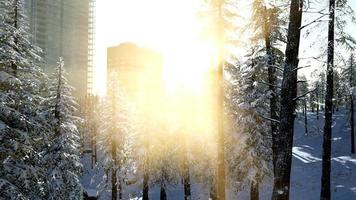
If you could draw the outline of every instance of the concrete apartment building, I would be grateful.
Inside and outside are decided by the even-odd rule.
[[[138,98],[146,93],[150,90],[154,89],[155,90],[162,87],[163,74],[162,73],[162,59],[161,55],[151,50],[146,48],[142,48],[132,43],[124,43],[113,47],[109,47],[107,51],[107,80],[108,84],[112,83],[112,79],[118,81],[118,85],[122,91],[126,93],[129,97],[134,98]],[[107,86],[108,92],[110,89],[110,85]]]
[[[30,22],[30,29],[33,43],[42,48],[44,56],[44,68],[46,73],[51,73],[57,64],[59,57],[63,57],[67,71],[69,75],[68,79],[70,84],[77,89],[74,93],[77,97],[81,97],[92,91],[94,55],[94,38],[95,0],[25,0],[27,12]]]

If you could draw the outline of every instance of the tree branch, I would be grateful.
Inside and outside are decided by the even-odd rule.
[[[271,84],[263,81],[258,81],[258,83],[260,83],[270,86],[278,88],[282,88],[280,86],[274,85]]]
[[[307,23],[307,24],[300,27],[299,29],[301,30],[306,27],[314,23],[319,22],[320,22],[323,17],[327,15],[322,15],[320,16],[314,20],[309,23]]]
[[[261,117],[272,122],[280,124],[279,123],[281,122],[278,120],[274,119],[267,117],[266,117],[261,114],[259,114]]]
[[[293,101],[297,101],[304,97],[310,93],[315,91],[315,89],[313,90],[311,90],[301,95],[294,98]]]
[[[297,71],[297,70],[309,67],[311,67],[311,65],[308,65],[304,66],[298,67],[292,70],[296,71]]]

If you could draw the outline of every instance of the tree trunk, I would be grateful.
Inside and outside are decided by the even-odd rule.
[[[214,181],[211,185],[210,190],[210,198],[213,200],[218,200],[216,192],[216,187]]]
[[[94,148],[93,146],[94,150],[93,148],[94,158],[94,164],[96,164],[98,159],[97,154],[97,147],[96,143],[97,143],[96,139],[96,135],[97,131],[95,127],[94,134],[95,134],[94,139]]]
[[[253,181],[251,182],[250,191],[250,200],[259,200],[259,182],[257,181]]]
[[[112,200],[117,200],[117,191],[118,193],[117,186],[117,175],[116,162],[117,164],[116,155],[116,143],[114,138],[112,141],[112,153],[111,151],[113,163],[112,170],[111,178],[112,192]]]
[[[276,69],[274,67],[275,63],[274,56],[271,44],[271,22],[270,15],[271,14],[267,13],[267,9],[265,7],[265,18],[270,20],[268,20],[266,24],[265,22],[264,33],[265,41],[267,58],[268,72],[268,76],[269,90],[271,91],[270,106],[270,118],[272,119],[279,120],[277,114],[278,110],[277,106],[278,98],[276,87],[277,81],[276,73]],[[271,133],[272,139],[276,135],[278,130],[278,126],[275,122],[271,122]],[[273,159],[274,162],[276,156],[275,155],[276,149],[275,151],[276,146],[274,142],[272,145]],[[273,163],[274,167],[275,163]]]
[[[160,200],[167,200],[166,187],[164,180],[163,173],[162,174],[160,185]]]
[[[303,4],[303,0],[292,0],[290,7],[290,19],[287,40],[286,57],[283,75],[281,94],[280,113],[280,119],[279,134],[272,138],[275,145],[275,153],[274,184],[272,198],[274,200],[285,200],[289,199],[290,176],[292,159],[292,151],[294,128],[295,112],[296,104],[295,99],[297,95],[297,69],[299,61],[298,57],[299,49],[301,25],[302,20]]]
[[[351,90],[350,99],[350,112],[351,116],[350,118],[351,136],[351,153],[354,154],[355,154],[355,143],[354,126],[354,108],[353,91],[353,55],[351,56],[350,71],[350,86]]]
[[[94,165],[96,164],[98,159],[97,154],[97,134],[98,132],[97,121],[94,121],[93,126],[93,134],[92,139],[93,143],[92,150],[93,148],[92,154],[93,152],[93,161]],[[92,102],[93,108],[93,109],[97,110],[98,103],[95,98],[94,100],[92,95],[91,99],[92,97],[93,104]],[[92,111],[92,114],[95,115],[96,113]],[[95,119],[94,115],[93,118]]]
[[[191,196],[190,179],[190,174],[188,158],[187,153],[187,147],[185,143],[183,154],[184,158],[183,163],[183,176],[184,194],[184,200],[191,200]]]
[[[118,181],[118,188],[119,196],[119,200],[122,200],[123,195],[122,182],[120,178]]]
[[[328,46],[327,53],[328,51],[327,62],[327,79],[325,101],[325,117],[324,132],[323,145],[322,166],[321,189],[321,193],[320,200],[327,200],[331,199],[330,183],[331,163],[330,161],[331,157],[331,148],[332,126],[332,113],[333,101],[332,103],[333,97],[333,76],[334,54],[334,30],[335,8],[335,0],[329,0],[329,18],[328,41]]]
[[[97,157],[96,140],[96,129],[95,125],[89,125],[92,137],[91,135],[91,142],[92,154],[91,165],[92,169],[93,169],[97,161]],[[93,104],[90,105],[93,106]],[[89,101],[91,101],[90,99]],[[90,110],[89,112],[91,112]],[[91,114],[93,114],[92,112]]]
[[[319,87],[317,87],[316,94],[316,102],[317,100],[316,104],[317,102],[316,107],[316,116],[318,121],[319,119]]]
[[[146,149],[146,154],[145,154],[143,170],[144,171],[143,178],[143,200],[149,200],[149,169],[149,165],[148,148],[148,144],[147,140],[145,145]]]
[[[351,115],[350,119],[351,135],[351,153],[354,154],[355,154],[355,143],[354,126],[354,109],[353,96],[351,93],[350,98],[350,111]]]
[[[308,126],[307,111],[307,104],[305,99],[304,104],[304,118],[305,132],[306,136],[308,133]]]
[[[114,168],[112,171],[111,177],[112,193],[112,200],[117,200],[117,182],[116,171]]]
[[[60,105],[62,89],[62,70],[63,64],[61,58],[60,61],[58,68],[58,83],[57,88],[56,101],[54,115],[55,119],[57,119],[57,126],[55,130],[56,137],[57,135],[58,137],[61,133],[60,129],[61,125],[61,116],[60,114],[61,110]]]

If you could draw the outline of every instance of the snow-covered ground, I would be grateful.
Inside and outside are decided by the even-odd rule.
[[[310,200],[319,199],[320,189],[322,146],[323,137],[322,133],[323,127],[323,116],[322,113],[317,121],[315,113],[308,113],[309,134],[304,134],[304,121],[302,117],[296,120],[293,153],[291,184],[291,189],[290,194],[292,200]],[[341,111],[334,114],[332,153],[332,199],[343,200],[351,200],[356,199],[356,156],[350,154],[350,132],[348,126],[348,117],[345,112]],[[83,178],[83,186],[92,192],[99,180],[104,175],[95,170],[89,170]],[[192,191],[193,199],[200,199],[204,200],[208,199],[209,192],[207,188],[201,185],[192,185]],[[268,179],[261,185],[260,192],[260,200],[271,200],[272,180]],[[168,200],[183,200],[183,189],[182,185],[169,187],[168,196]],[[154,187],[150,189],[150,199],[155,200],[159,199],[159,187]],[[249,187],[244,190],[239,192],[237,199],[249,199]],[[230,193],[227,199],[236,199],[236,197]],[[137,188],[138,193],[141,189]],[[126,198],[129,199],[126,194]]]
[[[303,120],[297,120],[295,126],[296,133],[294,139],[292,172],[291,181],[291,199],[301,200],[314,199],[319,199],[321,181],[320,183],[322,158],[323,126],[323,117],[320,117],[317,121],[315,113],[309,113],[309,135],[304,135],[304,125]],[[347,113],[341,111],[334,114],[332,142],[332,174],[331,179],[332,199],[343,200],[351,200],[356,199],[356,156],[351,154],[350,135],[350,131],[348,126],[349,120]]]

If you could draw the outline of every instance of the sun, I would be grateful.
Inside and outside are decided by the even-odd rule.
[[[149,1],[135,0],[125,0],[119,1],[113,0],[109,0],[101,5],[98,1],[97,20],[97,32],[96,39],[97,51],[96,87],[99,93],[105,94],[105,89],[106,53],[106,48],[124,42],[132,42],[144,47],[152,48],[162,54],[163,58],[165,87],[168,93],[175,93],[183,88],[188,92],[194,93],[202,91],[204,88],[203,80],[214,59],[214,43],[211,39],[201,37],[204,30],[203,22],[197,17],[197,12],[204,1],[202,0],[153,0]]]
[[[216,46],[213,38],[206,37],[206,29],[205,25],[197,15],[198,6],[197,1],[187,0],[180,1],[174,1],[174,4],[170,1],[164,1],[166,6],[165,8],[159,8],[164,10],[164,18],[160,22],[161,24],[157,26],[158,28],[152,30],[151,34],[159,37],[155,37],[152,45],[159,50],[163,57],[165,88],[169,94],[176,94],[178,90],[198,94],[205,90],[205,79],[209,71],[216,64],[215,57]]]
[[[106,55],[100,52],[106,52],[106,48],[124,42],[132,42],[142,47],[150,48],[162,55],[163,63],[163,85],[165,92],[164,97],[157,95],[150,101],[145,98],[139,98],[138,104],[143,106],[156,122],[161,121],[165,123],[170,123],[170,127],[180,128],[185,127],[185,132],[200,138],[203,133],[205,138],[213,137],[214,116],[214,91],[208,79],[217,64],[217,47],[216,42],[207,29],[211,25],[199,17],[198,10],[205,0],[152,0],[148,1],[138,0],[107,0],[113,3],[101,4],[105,7],[100,7],[100,2],[97,14],[99,18],[97,32],[98,69],[98,76],[102,77],[97,86],[98,90],[105,94],[105,77],[104,73],[106,66]],[[142,77],[154,77],[154,71],[147,69],[149,74]]]

